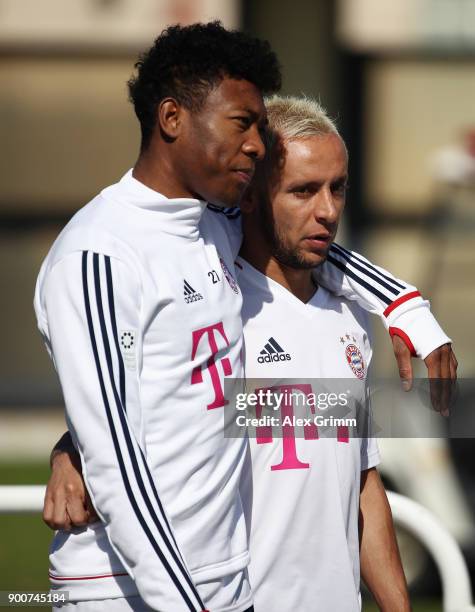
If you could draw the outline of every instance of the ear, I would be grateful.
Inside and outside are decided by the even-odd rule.
[[[176,139],[179,133],[181,126],[183,110],[182,105],[173,98],[165,98],[159,103],[157,111],[157,122],[161,132],[164,136],[172,140]]]

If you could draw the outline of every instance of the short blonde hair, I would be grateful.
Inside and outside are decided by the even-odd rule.
[[[337,128],[334,122],[328,115],[325,109],[316,101],[307,97],[283,96],[275,95],[265,100],[270,131],[274,133],[284,140],[290,140],[328,134],[338,134]]]
[[[255,188],[261,197],[268,190],[269,186],[278,180],[286,158],[285,142],[298,139],[333,134],[339,135],[336,125],[321,105],[317,101],[304,96],[300,97],[275,95],[265,99],[265,103],[269,124],[265,134],[266,155],[262,164],[258,164],[256,171],[256,177],[254,181]]]

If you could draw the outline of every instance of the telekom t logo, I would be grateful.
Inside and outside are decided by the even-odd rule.
[[[284,397],[280,407],[282,427],[282,461],[278,464],[271,466],[271,471],[295,469],[308,469],[310,464],[301,461],[297,455],[295,439],[295,428],[293,424],[294,415],[294,411],[292,403],[292,392],[297,391],[303,393],[308,397],[312,392],[312,388],[311,384],[291,384],[287,385],[279,385],[268,388],[262,389],[265,392],[269,390],[274,393],[280,393]],[[273,437],[272,426],[261,426],[256,428],[256,440],[257,444],[273,443]],[[313,422],[303,426],[305,440],[316,440],[319,438],[317,426]],[[340,442],[349,442],[349,437],[348,426],[337,426],[337,440]],[[262,415],[263,406],[258,404],[256,407],[256,417],[260,418]],[[315,414],[315,408],[311,405],[311,411]]]
[[[220,322],[213,325],[196,330],[192,332],[192,350],[191,361],[195,359],[201,339],[205,336],[208,341],[211,354],[206,363],[206,368],[209,372],[214,390],[215,397],[211,404],[207,404],[207,409],[213,409],[223,407],[229,403],[225,400],[219,372],[216,364],[215,357],[219,350],[216,339],[215,333],[221,336],[224,340],[227,347],[230,345],[224,330],[223,323]],[[193,369],[191,379],[191,384],[198,384],[203,382],[203,374],[201,364]],[[230,361],[227,357],[220,360],[224,376],[228,376],[232,374],[232,369]]]

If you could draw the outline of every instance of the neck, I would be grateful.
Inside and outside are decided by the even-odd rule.
[[[170,158],[162,151],[152,143],[147,150],[141,152],[132,172],[133,177],[155,191],[159,192],[166,197],[171,199],[176,198],[191,198],[193,197],[178,181]]]
[[[311,269],[298,269],[289,267],[275,259],[271,254],[264,252],[261,243],[261,248],[254,249],[245,241],[241,249],[240,254],[242,257],[263,274],[281,285],[303,302],[307,303],[315,293],[317,286],[313,279]]]

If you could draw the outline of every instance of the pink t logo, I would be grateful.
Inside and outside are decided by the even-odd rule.
[[[281,413],[282,427],[282,459],[281,463],[271,466],[271,471],[295,469],[308,469],[310,465],[299,460],[296,450],[295,433],[295,427],[291,424],[286,424],[286,419],[292,422],[294,417],[294,413],[292,403],[292,391],[296,390],[308,395],[312,392],[312,388],[310,384],[295,384],[293,385],[281,385],[272,387],[271,390],[283,394],[283,401],[280,408]],[[273,442],[272,427],[263,427],[261,428],[256,428],[256,440],[257,444]],[[318,434],[317,429],[315,425],[311,424],[304,428],[304,435],[306,439],[318,439]],[[258,405],[256,408],[256,415],[259,419],[262,414],[262,406]]]
[[[293,424],[294,416],[294,411],[292,403],[292,391],[298,391],[308,396],[312,393],[312,388],[311,384],[291,384],[274,386],[268,389],[261,389],[265,391],[269,390],[273,392],[277,392],[283,395],[283,400],[280,407],[282,426],[282,461],[278,464],[270,466],[272,471],[295,469],[309,469],[310,464],[301,461],[297,455],[295,437],[295,428]],[[256,428],[256,440],[257,444],[265,444],[273,442],[272,426],[262,426]],[[319,440],[317,425],[313,422],[309,422],[303,426],[305,440]],[[338,442],[349,442],[349,431],[347,426],[337,426],[337,438]],[[256,407],[256,418],[262,417],[263,406],[258,404]],[[315,408],[311,404],[310,409],[313,414],[315,414]],[[256,392],[262,390],[256,388]]]
[[[215,356],[219,350],[215,335],[215,330],[224,340],[228,348],[229,342],[224,330],[223,323],[220,322],[215,324],[192,332],[192,350],[191,361],[195,359],[199,344],[203,336],[206,335],[212,355],[206,360],[206,366],[209,371],[214,391],[215,397],[212,403],[207,405],[207,410],[223,407],[229,402],[224,397],[223,389],[215,360]],[[191,384],[198,384],[203,382],[203,374],[201,364],[193,369],[191,377]],[[224,358],[220,360],[222,367],[224,376],[228,376],[232,374],[232,368],[229,358]]]

